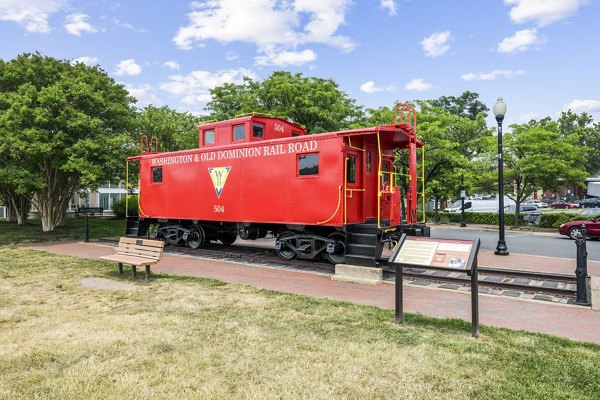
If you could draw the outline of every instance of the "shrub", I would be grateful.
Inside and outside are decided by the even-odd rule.
[[[114,201],[112,205],[112,209],[117,219],[124,219],[126,216],[126,200],[124,196],[120,199]],[[128,201],[128,216],[138,216],[138,197],[131,197]]]

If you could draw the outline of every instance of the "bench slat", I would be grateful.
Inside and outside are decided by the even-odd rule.
[[[161,253],[162,253],[162,249],[157,250],[153,248],[152,249],[142,248],[136,248],[120,246],[116,248],[116,252],[119,253],[125,253],[135,255],[137,254],[149,257],[160,257]]]
[[[133,257],[137,257],[146,259],[151,260],[157,260],[157,262],[160,258],[160,255],[149,255],[137,253],[125,252],[120,251],[116,251],[115,255],[116,254],[124,256]]]
[[[138,266],[155,264],[159,260],[154,260],[137,257],[134,257],[123,255],[114,254],[116,255],[102,256],[99,258],[106,260],[120,262],[126,264]]]
[[[163,241],[147,239],[132,238],[128,237],[124,237],[120,239],[119,244],[126,243],[124,244],[129,244],[147,246],[159,248],[161,248],[161,250],[164,246],[164,242]]]

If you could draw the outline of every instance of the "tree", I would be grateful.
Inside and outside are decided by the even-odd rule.
[[[244,83],[240,85],[226,84],[211,90],[211,100],[207,105],[207,110],[211,112],[211,118],[222,119],[231,118],[240,114],[253,112],[266,113],[277,117],[284,118],[305,126],[309,133],[316,133],[340,130],[347,128],[354,122],[362,118],[363,114],[361,108],[355,104],[355,100],[339,89],[339,85],[334,80],[312,77],[304,77],[301,73],[293,74],[289,72],[277,71],[261,82],[256,82],[248,78],[244,78]]]
[[[577,114],[569,110],[562,113],[558,120],[558,131],[563,137],[576,136],[576,141],[581,148],[581,151],[585,153],[587,161],[584,166],[589,176],[594,176],[600,173],[600,123],[593,123],[592,117],[586,113]]]
[[[131,105],[134,99],[130,97],[122,85],[118,84],[98,67],[90,67],[80,63],[72,65],[66,60],[59,60],[37,54],[23,54],[7,62],[0,60],[0,151],[6,159],[3,168],[24,171],[23,178],[33,191],[26,195],[41,215],[43,231],[50,231],[63,222],[69,200],[73,194],[87,188],[95,188],[104,182],[116,180],[123,169],[123,161],[128,134],[132,126],[134,111]]]
[[[504,180],[507,196],[516,202],[516,212],[515,225],[519,226],[519,205],[538,189],[556,189],[559,185],[570,184],[582,184],[587,175],[584,169],[585,161],[581,154],[581,150],[578,145],[576,136],[563,136],[558,131],[558,123],[545,119],[541,121],[531,121],[527,124],[511,125],[513,132],[503,135]],[[495,138],[489,138],[487,155],[481,157],[478,162],[479,178],[481,184],[489,189],[497,187],[497,142]],[[492,168],[485,168],[486,164]]]
[[[159,142],[159,151],[171,151],[198,148],[198,132],[197,127],[201,119],[187,112],[178,112],[166,106],[158,108],[153,106],[148,106],[136,113],[135,125],[137,132],[145,134],[149,137],[156,136]],[[139,136],[133,139],[139,140]]]
[[[487,117],[487,112],[489,109],[486,105],[479,100],[479,94],[465,90],[459,97],[451,96],[443,96],[438,99],[428,101],[433,106],[443,108],[451,114],[475,120],[481,114],[483,118]]]

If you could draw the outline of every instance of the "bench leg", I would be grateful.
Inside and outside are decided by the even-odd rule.
[[[137,274],[136,266],[132,265],[132,278],[134,278],[138,275]]]
[[[118,265],[118,271],[119,275],[123,275],[123,263],[119,262]]]
[[[150,279],[150,265],[146,265],[145,268],[145,279],[148,280]]]

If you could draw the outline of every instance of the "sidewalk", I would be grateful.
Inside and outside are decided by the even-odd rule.
[[[331,280],[329,275],[294,271],[275,268],[196,258],[188,256],[178,256],[165,254],[159,263],[152,268],[155,272],[217,279],[226,282],[250,285],[255,287],[322,298],[341,300],[357,304],[370,305],[390,309],[394,309],[394,287],[391,283],[368,286]],[[552,334],[558,336],[600,344],[600,313],[587,308],[534,301],[518,300],[480,294],[479,298],[480,304],[480,323],[484,325]],[[440,318],[459,318],[470,322],[470,293],[405,285],[404,295],[405,311]],[[74,242],[56,242],[27,245],[22,247],[85,258],[96,259],[100,256],[114,253],[114,247],[97,244]],[[550,260],[534,256],[514,255],[510,257],[535,265],[548,265]]]

